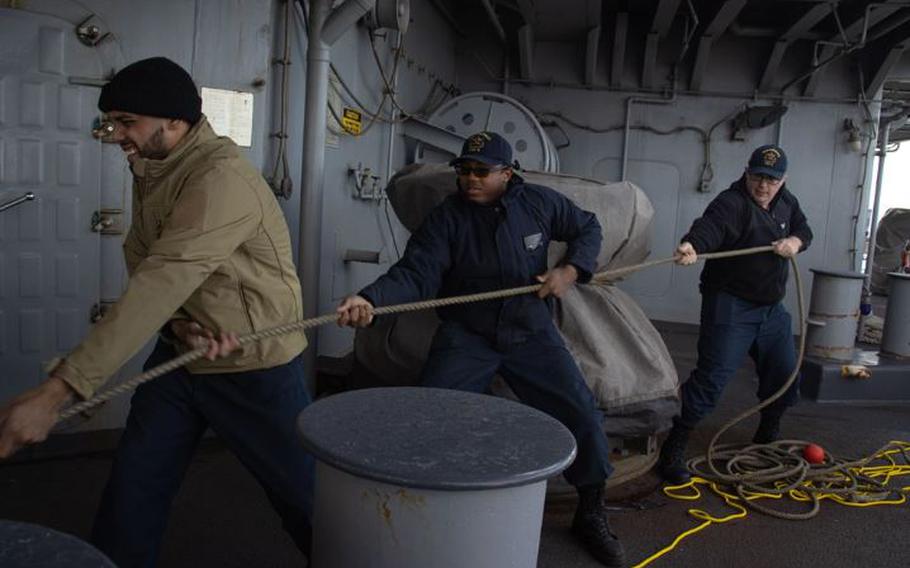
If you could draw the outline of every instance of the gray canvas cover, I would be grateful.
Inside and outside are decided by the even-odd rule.
[[[668,351],[659,334],[634,300],[619,288],[607,283],[575,286],[563,299],[556,302],[555,321],[597,400],[610,419],[604,422],[606,433],[619,436],[643,435],[666,429],[677,408],[678,377]],[[530,183],[548,186],[570,197],[579,206],[596,214],[603,228],[604,243],[598,259],[598,272],[642,262],[650,252],[649,225],[653,216],[652,206],[643,192],[632,183],[607,183],[566,175],[523,171],[522,176]],[[380,385],[416,385],[439,319],[432,310],[379,319],[371,328],[358,330],[355,341],[355,357],[361,367],[366,367]],[[387,189],[390,201],[401,222],[413,233],[430,210],[456,189],[452,168],[442,165],[415,164],[399,172],[391,181]],[[566,249],[563,243],[552,243],[549,253],[551,266],[558,262]],[[508,391],[502,382],[493,385],[496,392]]]
[[[896,271],[900,265],[900,254],[910,236],[910,209],[895,208],[888,210],[884,217],[880,220],[876,233],[876,241],[871,280],[871,290],[874,294],[887,295],[889,284],[887,274]]]

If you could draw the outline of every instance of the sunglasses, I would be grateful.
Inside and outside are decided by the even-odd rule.
[[[505,166],[494,167],[482,166],[474,166],[474,167],[462,165],[456,165],[455,170],[456,174],[460,176],[467,176],[473,173],[478,178],[484,178],[495,172],[500,171],[506,168]]]

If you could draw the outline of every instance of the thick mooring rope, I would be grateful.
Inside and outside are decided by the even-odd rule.
[[[208,351],[207,347],[192,350],[99,393],[91,398],[73,405],[61,412],[58,421],[65,420],[123,394],[131,391],[140,385],[199,359]],[[537,292],[543,284],[535,284],[526,286],[475,294],[381,307],[374,309],[375,316],[408,312],[509,297]],[[286,324],[238,337],[239,343],[243,345],[336,322],[339,315],[333,313]],[[619,277],[639,270],[676,261],[676,257],[670,257],[597,273],[592,278],[592,282],[603,283],[614,281]],[[765,246],[698,255],[698,260],[705,260],[748,255],[773,251],[774,246]]]
[[[796,366],[787,381],[775,394],[726,423],[711,439],[706,455],[690,459],[686,465],[694,475],[692,481],[681,486],[665,488],[665,493],[678,499],[697,500],[701,494],[696,485],[707,484],[737,512],[721,518],[695,508],[689,511],[701,524],[677,536],[671,544],[637,564],[636,568],[645,566],[674,549],[683,539],[713,524],[727,522],[746,516],[746,507],[783,519],[809,519],[818,513],[820,500],[829,499],[848,506],[864,506],[905,503],[910,487],[895,490],[887,487],[893,476],[910,475],[910,443],[893,441],[868,458],[851,461],[837,460],[825,452],[823,464],[811,465],[802,456],[802,451],[808,443],[800,440],[785,440],[763,445],[717,445],[718,438],[734,425],[772,403],[786,392],[798,376],[804,354],[806,325],[802,284],[795,258],[791,258],[799,309],[799,349]],[[208,347],[189,351],[64,410],[58,420],[65,420],[130,391],[142,384],[203,357]],[[515,288],[376,308],[373,315],[379,316],[503,298],[538,292],[542,283]],[[241,345],[336,322],[338,315],[333,313],[280,326],[238,337]],[[677,261],[675,256],[597,273],[592,278],[593,283],[609,283],[622,276],[648,268]],[[783,512],[760,505],[755,501],[764,498],[779,499],[786,494],[794,500],[811,503],[809,511],[802,513]],[[772,252],[775,248],[771,245],[697,255],[699,261]],[[684,495],[676,492],[690,488],[694,494]]]

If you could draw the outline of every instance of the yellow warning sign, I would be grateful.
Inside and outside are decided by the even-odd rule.
[[[342,120],[341,120],[343,128],[349,133],[355,135],[360,135],[362,128],[362,114],[361,112],[351,108],[345,107],[343,109]]]

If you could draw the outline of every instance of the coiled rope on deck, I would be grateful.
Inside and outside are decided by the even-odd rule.
[[[101,392],[91,398],[73,405],[61,412],[58,421],[65,420],[123,394],[130,392],[142,384],[202,358],[208,350],[207,347],[192,350]],[[448,306],[503,298],[538,292],[543,284],[535,284],[526,286],[481,293],[430,300],[375,308],[373,313],[377,316],[409,312]],[[238,337],[239,344],[243,345],[332,323],[337,320],[338,314],[332,313],[271,328]],[[673,262],[678,258],[674,256],[593,274],[592,282],[602,283],[614,281],[621,276],[647,268]],[[706,260],[749,255],[773,251],[774,247],[769,245],[736,250],[702,254],[698,256],[698,260]]]
[[[723,425],[712,437],[705,455],[687,460],[687,467],[694,477],[686,484],[664,487],[664,494],[679,500],[698,501],[702,495],[699,486],[706,485],[736,512],[723,516],[713,515],[703,509],[689,509],[688,513],[702,523],[676,536],[670,544],[636,564],[633,568],[642,568],[673,550],[682,540],[715,524],[721,524],[746,517],[750,508],[773,517],[789,520],[808,520],[819,514],[821,501],[830,500],[845,506],[862,507],[905,504],[910,493],[910,485],[903,487],[890,487],[895,478],[910,475],[910,443],[893,440],[866,458],[851,460],[837,459],[825,451],[822,464],[810,464],[802,455],[809,442],[799,440],[781,440],[767,444],[716,444],[727,430],[771,404],[786,393],[798,377],[805,351],[806,322],[801,278],[795,258],[790,258],[796,286],[799,314],[799,348],[795,367],[783,385],[773,395],[741,413]],[[809,510],[801,512],[784,511],[760,504],[761,499],[783,500],[784,496],[801,503],[809,503]]]

